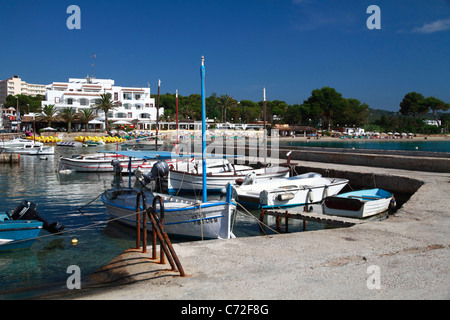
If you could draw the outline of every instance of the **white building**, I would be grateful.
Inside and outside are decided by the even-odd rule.
[[[116,121],[125,121],[136,124],[139,129],[151,129],[151,122],[155,123],[157,112],[155,103],[155,99],[150,97],[150,88],[137,88],[114,86],[114,80],[108,79],[98,79],[87,77],[84,79],[69,78],[69,82],[55,82],[47,86],[46,91],[46,101],[42,101],[42,105],[54,105],[59,109],[69,107],[73,107],[78,111],[84,108],[91,108],[98,104],[100,99],[100,95],[106,93],[110,93],[113,101],[118,106],[108,114],[108,120],[114,123]],[[104,116],[99,111],[99,117],[104,121]],[[160,108],[159,114],[163,115],[163,108]]]
[[[31,84],[24,81],[18,76],[14,75],[13,77],[2,81],[0,81],[0,104],[5,103],[7,95],[14,95],[12,96],[21,95],[27,95],[32,96],[41,95],[45,95],[45,85],[37,84]]]

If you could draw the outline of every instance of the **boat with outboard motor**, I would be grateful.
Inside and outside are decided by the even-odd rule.
[[[166,160],[176,157],[181,158],[186,156],[173,154],[169,152],[119,151],[115,153],[133,158],[137,157],[149,160],[157,160],[149,173],[143,174],[138,168],[134,173],[136,181],[133,188],[130,181],[129,187],[124,187],[117,183],[115,187],[106,191],[102,194],[101,199],[111,217],[121,223],[131,227],[136,227],[136,208],[144,209],[137,202],[139,193],[144,195],[148,204],[153,203],[154,199],[159,198],[163,199],[164,213],[164,227],[167,234],[183,237],[202,239],[226,239],[234,237],[231,228],[231,218],[237,206],[231,198],[231,186],[229,189],[226,198],[222,200],[203,201],[165,194],[155,191],[162,185],[162,181],[169,172],[169,166]],[[116,178],[120,181],[121,171],[120,166],[116,162]],[[151,230],[151,225],[148,225],[148,230]],[[158,214],[162,214],[158,208]]]
[[[65,229],[64,225],[60,225],[56,222],[50,224],[37,212],[37,204],[24,200],[16,207],[12,214],[7,213],[9,212],[0,213],[0,251],[3,251],[22,248],[29,248],[37,238],[42,228],[43,229],[54,234],[60,234]]]
[[[161,185],[161,181],[169,172],[169,165],[164,160],[176,160],[194,156],[192,155],[181,155],[176,153],[151,151],[146,152],[132,151],[114,152],[118,154],[130,157],[130,162],[133,157],[138,157],[142,159],[158,159],[157,163],[153,165],[151,172],[146,175],[141,175],[138,169],[135,175],[137,182],[134,188],[131,187],[131,172],[128,189],[120,186],[120,166],[116,166],[118,172],[116,172],[117,184],[115,188],[106,191],[100,196],[111,216],[117,217],[119,222],[134,226],[137,221],[133,218],[138,210],[147,210],[140,205],[141,196],[145,196],[148,204],[160,200],[163,204],[158,211],[161,219],[164,214],[164,229],[167,234],[200,239],[228,239],[234,237],[231,227],[231,218],[236,208],[236,204],[232,198],[231,184],[227,185],[226,199],[208,200],[206,187],[207,181],[206,128],[206,111],[205,88],[204,84],[205,76],[204,57],[202,57],[201,72],[202,124],[202,180],[203,189],[202,200],[194,200],[155,192],[154,187],[148,189],[148,185],[156,187]],[[151,224],[146,227],[151,230]]]

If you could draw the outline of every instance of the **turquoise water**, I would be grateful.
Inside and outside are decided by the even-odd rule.
[[[309,142],[303,141],[280,141],[279,146],[305,146],[310,147],[333,148],[347,148],[364,149],[387,150],[419,151],[436,152],[441,152],[450,153],[450,140],[446,141],[429,141],[422,138],[417,138],[409,140],[387,140],[382,139],[378,140],[356,139],[336,139],[333,141],[324,141],[311,139]]]

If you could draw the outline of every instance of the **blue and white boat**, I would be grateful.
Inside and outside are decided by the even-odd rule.
[[[30,248],[39,235],[42,229],[52,233],[60,233],[65,227],[55,222],[55,223],[50,224],[37,213],[37,205],[26,200],[20,203],[13,212],[12,214],[7,213],[0,213],[0,251],[3,251],[22,248]]]
[[[118,221],[129,226],[136,227],[136,211],[138,195],[143,191],[148,204],[152,204],[154,199],[159,196],[163,199],[164,211],[164,229],[166,234],[199,239],[228,239],[234,237],[231,228],[231,218],[236,208],[236,204],[231,197],[231,186],[228,185],[226,198],[222,200],[207,200],[206,183],[206,147],[205,130],[206,126],[205,119],[206,109],[204,83],[204,61],[202,57],[201,75],[202,81],[202,157],[203,187],[203,195],[202,200],[194,200],[155,192],[150,188],[145,187],[151,183],[161,183],[162,178],[169,174],[169,166],[164,160],[184,158],[176,153],[152,151],[116,151],[115,153],[133,158],[137,158],[149,160],[160,159],[157,163],[153,165],[152,170],[149,174],[143,175],[135,171],[136,183],[132,189],[130,182],[128,187],[122,187],[119,183],[116,187],[106,191],[102,194],[101,199],[110,215]],[[147,224],[147,229],[151,230],[151,224]]]
[[[331,197],[326,197],[324,200],[322,205],[324,214],[346,217],[357,218],[367,218],[389,210],[395,208],[395,200],[393,194],[385,190],[376,188],[375,189],[359,190],[341,194]]]

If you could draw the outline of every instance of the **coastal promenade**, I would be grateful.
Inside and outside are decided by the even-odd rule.
[[[355,176],[367,174],[394,180],[413,185],[414,193],[394,215],[383,221],[375,221],[344,228],[235,239],[182,243],[173,245],[188,277],[181,277],[176,273],[168,271],[169,265],[161,265],[149,260],[147,255],[131,250],[125,252],[92,276],[78,293],[64,297],[67,299],[110,299],[114,300],[141,299],[158,300],[162,299],[179,300],[244,300],[257,299],[266,300],[329,299],[450,299],[450,270],[448,264],[450,258],[450,173],[417,171],[303,161],[298,161],[298,168],[327,169],[331,172],[345,172]],[[374,275],[376,269],[376,281],[372,282]]]

